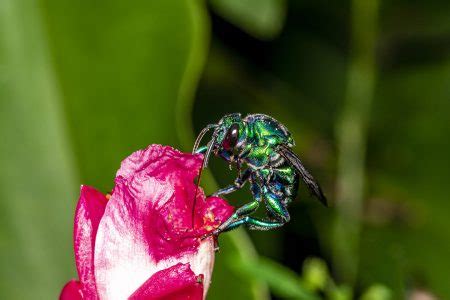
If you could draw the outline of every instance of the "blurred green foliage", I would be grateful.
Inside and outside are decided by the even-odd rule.
[[[220,15],[226,19],[251,35],[261,39],[270,39],[279,34],[284,24],[287,7],[287,4],[285,0],[210,0],[211,7]]]
[[[303,285],[300,278],[296,273],[280,264],[268,259],[261,258],[253,262],[242,261],[236,264],[236,260],[230,260],[229,264],[234,265],[234,267],[237,271],[246,276],[260,279],[266,281],[274,294],[282,298],[287,298],[311,300],[320,299],[305,287]]]
[[[380,300],[391,299],[392,294],[391,291],[384,286],[382,285],[373,285],[365,292],[361,298],[361,300]]]
[[[342,0],[336,1],[226,0],[196,1],[144,1],[2,0],[0,6],[0,128],[3,141],[0,145],[0,210],[0,299],[55,298],[65,281],[75,276],[71,240],[73,210],[80,183],[89,184],[106,192],[112,188],[113,178],[121,160],[130,153],[151,143],[171,144],[189,152],[195,132],[229,112],[258,112],[270,114],[288,126],[297,142],[296,149],[336,206],[328,209],[320,207],[301,189],[300,200],[290,207],[292,221],[280,230],[260,233],[239,231],[223,235],[208,299],[268,299],[267,284],[273,298],[314,299],[402,299],[413,289],[428,290],[444,299],[450,298],[447,276],[450,268],[450,225],[447,181],[450,177],[450,147],[446,137],[450,127],[450,2],[442,0],[420,1]],[[211,169],[220,186],[229,183],[233,176],[222,162],[213,159]],[[245,189],[229,197],[236,205],[247,201],[251,194]],[[218,188],[208,173],[203,182],[208,193]]]
[[[310,290],[315,291],[322,290],[326,287],[328,280],[329,275],[327,267],[324,261],[316,258],[309,258],[304,261],[303,268],[303,280],[306,287]]]
[[[376,281],[390,288],[392,299],[403,299],[406,292],[416,287],[427,289],[444,299],[450,297],[447,279],[450,224],[445,214],[448,210],[446,181],[449,177],[450,161],[446,154],[450,150],[446,137],[449,131],[450,89],[449,67],[450,49],[450,4],[446,1],[379,1],[378,18],[370,34],[355,20],[363,23],[369,21],[366,15],[354,15],[357,1],[289,1],[285,27],[272,41],[258,41],[230,25],[220,15],[213,17],[214,39],[194,110],[194,119],[199,127],[231,111],[267,113],[282,121],[293,132],[299,153],[315,175],[322,182],[329,197],[336,202],[335,187],[340,175],[337,171],[340,152],[336,150],[342,127],[338,126],[349,91],[349,69],[355,58],[354,35],[360,36],[363,57],[368,54],[364,47],[374,47],[373,59],[373,86],[366,95],[356,94],[357,102],[364,107],[349,107],[357,113],[348,118],[350,132],[356,127],[362,111],[367,111],[365,130],[358,146],[365,148],[366,154],[362,161],[362,177],[361,206],[355,220],[360,228],[356,238],[338,240],[342,245],[354,243],[354,250],[347,255],[355,260],[348,268],[355,268],[356,281],[350,286],[340,288],[336,295],[355,294],[355,298]],[[310,255],[321,255],[331,262],[330,257],[335,255],[331,240],[335,224],[336,209],[325,210],[310,201],[305,193],[299,197],[305,200],[290,207],[293,222],[274,233],[250,233],[258,251],[298,271],[300,262]],[[223,186],[232,179],[223,173],[224,165],[211,166]],[[340,284],[348,283],[332,263],[331,270],[335,281]],[[354,75],[354,83],[362,85],[366,75]],[[239,193],[236,197],[238,202],[250,197],[248,193]],[[371,106],[364,104],[368,97],[372,97]],[[350,156],[347,161],[354,163],[354,157]],[[366,41],[371,34],[373,41]]]

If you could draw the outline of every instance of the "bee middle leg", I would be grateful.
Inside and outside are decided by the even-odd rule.
[[[236,183],[231,185],[230,185],[224,188],[220,189],[211,195],[211,196],[215,197],[219,197],[219,196],[228,194],[233,192],[241,188],[242,186],[242,184],[234,182]]]
[[[247,226],[250,230],[259,230],[263,231],[281,227],[286,223],[290,221],[290,216],[288,211],[286,207],[282,202],[279,197],[271,193],[267,193],[264,197],[266,205],[266,208],[270,217],[267,219],[262,219],[251,217],[250,218],[249,214],[243,215],[240,218],[236,219],[228,224],[219,232],[229,231],[243,225]],[[220,225],[219,229],[222,227]]]
[[[214,196],[217,197],[221,195],[225,195],[233,192],[241,188],[242,188],[245,183],[249,178],[250,174],[250,172],[248,169],[244,171],[241,176],[237,177],[234,183],[234,184],[228,186],[224,188],[220,189],[210,196]]]

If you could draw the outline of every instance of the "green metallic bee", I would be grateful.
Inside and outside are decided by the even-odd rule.
[[[254,200],[237,209],[233,215],[216,229],[211,235],[217,236],[222,232],[234,229],[241,225],[246,225],[249,229],[258,230],[267,230],[280,227],[289,221],[290,217],[287,206],[297,195],[299,181],[300,177],[312,193],[324,204],[328,204],[326,199],[312,175],[306,170],[301,161],[291,150],[294,145],[294,141],[286,127],[272,117],[261,114],[250,114],[243,119],[239,113],[225,115],[217,124],[207,125],[200,133],[195,142],[193,152],[205,154],[202,169],[207,167],[211,152],[224,159],[231,165],[235,164],[238,171],[238,176],[233,184],[217,191],[213,196],[219,196],[228,194],[241,188],[248,180],[250,184]],[[260,219],[251,216],[258,208],[262,202],[266,205],[267,219]],[[214,129],[212,138],[207,145],[199,148],[200,143],[204,135],[211,129]]]

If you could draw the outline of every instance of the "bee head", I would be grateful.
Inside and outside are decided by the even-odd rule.
[[[216,140],[214,150],[215,152],[222,151],[232,152],[241,144],[244,139],[244,131],[245,127],[240,113],[234,113],[225,116],[220,120],[217,127],[215,131],[216,136]]]
[[[208,144],[204,157],[203,168],[207,167],[211,152],[217,155],[220,154],[218,153],[232,155],[239,146],[242,145],[245,138],[245,123],[242,119],[241,114],[237,113],[233,113],[225,116],[216,124],[210,124],[205,127],[198,136],[195,142],[193,150],[194,154],[196,152],[204,135],[213,128],[214,132],[212,138]]]

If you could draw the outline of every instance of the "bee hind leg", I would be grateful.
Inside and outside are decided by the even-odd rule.
[[[287,222],[283,221],[278,221],[264,220],[256,218],[251,217],[247,217],[241,220],[240,219],[240,224],[236,224],[238,226],[242,224],[242,225],[246,225],[249,229],[254,230],[265,231],[281,227]],[[235,224],[230,224],[232,226]]]
[[[232,230],[242,224],[241,221],[257,210],[260,204],[259,200],[255,200],[253,201],[248,203],[242,206],[235,211],[232,216],[231,216],[224,222],[215,230],[212,233],[212,235],[218,235],[223,232]]]
[[[269,218],[264,220],[256,218],[253,218],[248,216],[237,222],[241,224],[230,224],[230,227],[234,226],[238,226],[242,224],[247,226],[250,230],[259,230],[264,231],[281,227],[285,224],[290,221],[290,216],[288,211],[282,201],[276,195],[269,193],[264,197]]]

